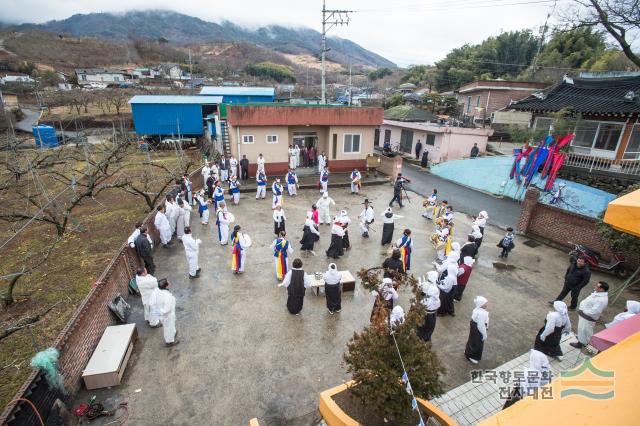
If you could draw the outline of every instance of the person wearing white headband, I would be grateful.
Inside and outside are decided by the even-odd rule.
[[[343,240],[343,249],[348,250],[351,248],[350,243],[349,236],[347,228],[350,223],[351,223],[351,219],[349,218],[347,210],[343,209],[337,217],[340,222],[342,227],[344,231]]]
[[[286,216],[281,204],[277,203],[273,211],[274,233],[277,237],[282,231],[286,231]]]
[[[395,228],[394,220],[398,218],[402,218],[404,216],[394,214],[392,208],[388,207],[381,215],[383,219],[383,225],[382,234],[381,245],[384,246],[391,243],[393,239],[394,228]]]
[[[486,225],[487,221],[489,217],[486,211],[481,211],[475,219],[473,223],[473,225],[477,225],[483,236],[484,232],[484,229]]]
[[[438,315],[442,316],[447,315],[455,316],[455,311],[453,299],[454,288],[457,284],[458,267],[457,263],[449,263],[447,267],[447,276],[437,284],[440,290],[440,295],[441,305],[438,311]]]
[[[393,308],[391,313],[390,316],[390,326],[393,331],[397,326],[398,326],[404,323],[405,319],[405,314],[403,308],[399,305],[398,305]]]
[[[625,311],[615,316],[612,322],[605,324],[606,328],[609,328],[619,323],[640,313],[640,302],[631,300],[627,300]]]
[[[301,247],[301,251],[309,253],[315,256],[314,248],[314,244],[320,239],[320,234],[314,221],[313,220],[313,212],[308,211],[306,217],[305,223],[303,229],[303,236],[300,241]]]
[[[328,270],[323,275],[325,286],[326,305],[329,312],[332,315],[341,311],[341,287],[340,289],[341,276],[335,263],[331,263]]]
[[[431,341],[431,337],[436,325],[437,311],[440,306],[440,291],[436,284],[438,277],[438,273],[435,271],[429,271],[427,274],[427,280],[425,281],[420,277],[420,283],[422,291],[425,295],[421,302],[426,311],[424,324],[417,327],[417,335],[423,340],[427,342]]]
[[[274,182],[271,187],[273,195],[272,204],[272,209],[275,209],[278,204],[282,204],[283,191],[284,191],[283,185],[280,182],[280,178],[276,178]]]
[[[319,223],[326,224],[331,224],[330,206],[333,205],[335,206],[335,201],[329,196],[328,192],[324,192],[317,202],[314,204],[317,206],[319,214]]]
[[[456,301],[461,301],[462,299],[463,293],[468,283],[473,268],[474,260],[471,256],[465,256],[463,262],[459,267],[456,287],[454,289],[453,299]]]
[[[569,334],[571,331],[571,322],[568,314],[567,305],[561,301],[554,301],[553,306],[554,310],[548,313],[545,319],[545,324],[537,333],[534,345],[534,349],[543,353],[549,356],[560,358],[563,354],[560,344],[561,338],[563,334]]]
[[[326,256],[330,258],[337,259],[344,254],[344,248],[343,244],[344,230],[340,221],[338,217],[334,218],[334,223],[331,230],[331,242],[329,247],[326,251]]]
[[[482,296],[477,296],[474,300],[475,307],[472,313],[470,324],[470,331],[464,354],[467,359],[474,364],[476,364],[481,360],[485,341],[486,341],[489,322],[489,312],[485,309],[488,303],[488,300]]]
[[[371,292],[375,299],[373,308],[371,314],[370,321],[374,321],[373,320],[375,313],[380,305],[387,309],[388,315],[392,310],[394,306],[394,301],[398,299],[398,294],[393,285],[393,280],[390,278],[383,278],[382,283],[378,285],[378,289],[376,292],[375,290]]]

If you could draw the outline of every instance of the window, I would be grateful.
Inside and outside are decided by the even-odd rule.
[[[466,113],[468,114],[470,112],[472,100],[471,96],[468,96],[467,99],[467,104]]]
[[[623,128],[623,124],[619,123],[590,121],[580,121],[575,130],[575,137],[571,145],[575,147],[588,149],[589,151],[593,149],[607,151],[615,151],[621,136]]]
[[[253,144],[254,142],[254,136],[252,135],[243,135],[242,138],[242,143],[245,144]]]
[[[591,148],[593,144],[593,142],[598,130],[599,123],[595,122],[586,121],[579,123],[575,130],[575,137],[572,142],[572,146]]]
[[[476,106],[476,107],[480,107],[481,98],[480,94],[478,97],[477,95]]]
[[[391,130],[389,129],[385,129],[384,138],[384,143],[390,143],[391,135]]]
[[[345,134],[344,137],[343,153],[360,153],[360,146],[361,134]]]
[[[81,74],[80,76],[80,80],[85,81],[87,80],[87,78],[86,74]]]
[[[548,132],[554,121],[554,119],[553,118],[543,117],[537,117],[535,120],[534,127],[536,130],[541,129],[543,129]]]
[[[278,135],[267,135],[266,138],[266,143],[271,144],[272,144],[278,143]],[[247,143],[246,141],[245,143]]]
[[[435,145],[435,134],[431,134],[427,133],[426,138],[426,142],[425,140],[426,145]]]
[[[640,159],[640,124],[636,124],[633,129],[631,134],[624,154],[623,159]]]
[[[615,151],[622,132],[623,125],[615,123],[600,123],[598,135],[596,139],[594,144],[594,148],[598,149],[611,151]]]

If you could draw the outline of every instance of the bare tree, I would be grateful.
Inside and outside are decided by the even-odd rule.
[[[126,140],[117,140],[110,144],[86,145],[81,149],[68,148],[51,151],[37,152],[34,157],[23,164],[15,160],[17,156],[11,159],[0,162],[0,170],[7,171],[0,176],[0,197],[5,200],[3,208],[0,212],[0,220],[16,224],[35,221],[48,223],[54,226],[59,237],[65,233],[70,220],[72,211],[88,198],[92,198],[108,188],[115,175],[124,167],[124,162],[129,144]]]
[[[605,30],[616,40],[623,52],[636,66],[640,67],[640,55],[633,51],[632,45],[634,38],[640,35],[640,0],[572,0],[573,4],[562,13],[562,19],[567,26],[572,29],[582,27],[594,27]]]
[[[184,156],[184,161],[174,169],[160,162],[155,161],[151,161],[150,156],[147,162],[138,164],[136,168],[140,173],[131,173],[123,174],[110,186],[119,188],[130,194],[143,198],[147,206],[147,211],[151,211],[155,208],[166,192],[176,180],[180,179],[184,173],[187,173],[196,163],[195,158],[191,156]]]
[[[47,261],[56,246],[60,240],[58,237],[44,252],[37,252],[29,253],[25,258],[22,266],[20,270],[15,272],[4,275],[0,279],[9,281],[4,294],[0,295],[3,305],[6,307],[14,303],[14,291],[20,279],[32,273]]]

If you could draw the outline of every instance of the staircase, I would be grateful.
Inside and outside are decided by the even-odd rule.
[[[223,152],[225,156],[230,156],[231,154],[230,139],[229,141],[228,127],[225,119],[220,121],[221,136],[222,146]]]

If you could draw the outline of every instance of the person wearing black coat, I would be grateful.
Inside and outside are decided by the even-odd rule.
[[[391,257],[386,259],[385,260],[382,265],[384,269],[384,273],[383,278],[393,278],[391,272],[394,271],[404,274],[405,273],[404,266],[401,259],[401,254],[399,249],[394,249]]]
[[[473,258],[474,260],[478,253],[478,248],[473,235],[468,235],[468,242],[463,245],[461,249],[459,262],[457,263],[462,263],[463,259],[468,256]]]
[[[591,276],[590,270],[584,258],[579,258],[569,266],[565,274],[564,286],[559,294],[554,301],[561,301],[565,298],[567,294],[571,293],[571,303],[569,307],[570,310],[575,310],[577,306],[580,290],[588,284]],[[548,303],[553,305],[553,300]]]
[[[421,163],[421,167],[426,168],[427,168],[428,164],[428,161],[429,151],[425,149],[422,154]]]
[[[145,226],[140,227],[140,232],[139,236],[135,239],[135,247],[136,251],[143,261],[146,269],[149,274],[153,275],[155,272],[155,265],[153,259],[153,250],[150,242],[147,236],[147,227]]]
[[[419,160],[420,158],[420,154],[422,150],[422,144],[419,139],[415,146],[415,150],[416,160]]]
[[[246,157],[246,155],[243,155],[243,158],[239,161],[241,172],[241,180],[245,181],[248,179],[249,161]]]

